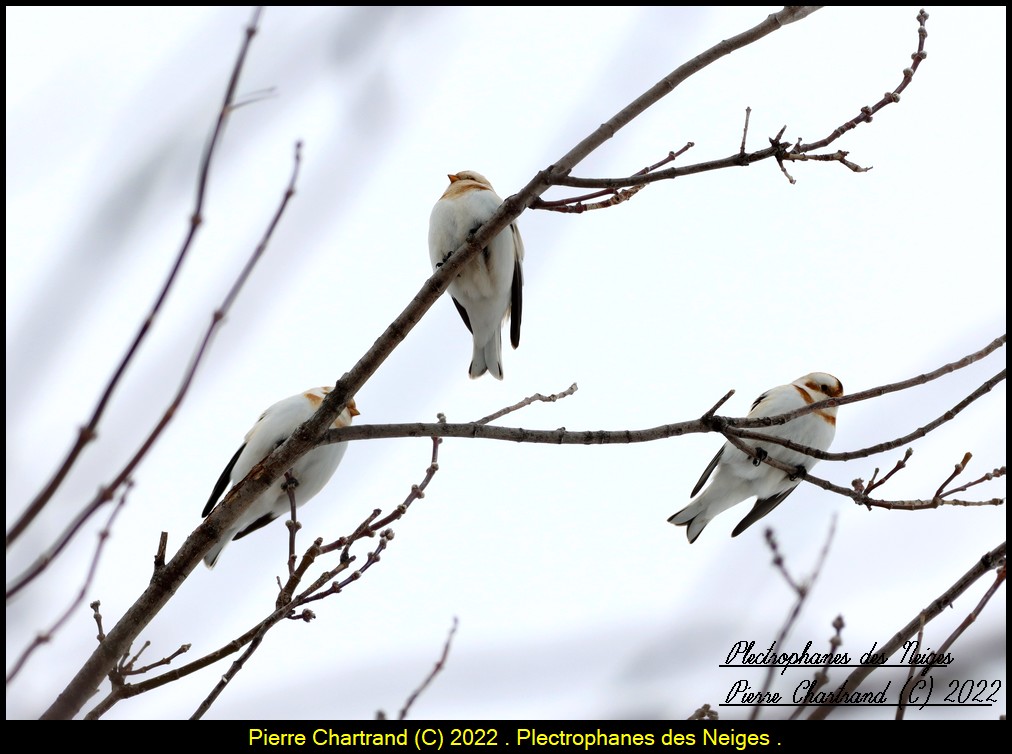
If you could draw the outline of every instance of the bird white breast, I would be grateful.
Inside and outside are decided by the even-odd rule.
[[[467,309],[474,332],[489,332],[500,325],[509,303],[516,253],[510,228],[506,227],[487,245],[488,255],[483,250],[465,266],[450,284],[449,292]],[[455,250],[475,227],[484,223],[495,213],[501,202],[492,191],[474,190],[459,196],[453,201],[440,201],[434,206],[430,220],[429,242],[430,258],[434,267],[443,261],[446,254]]]

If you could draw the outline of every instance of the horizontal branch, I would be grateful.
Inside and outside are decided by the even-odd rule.
[[[563,428],[552,430],[527,429],[518,427],[505,427],[474,423],[409,423],[364,425],[328,430],[321,440],[328,443],[358,440],[428,437],[482,439],[523,443],[562,445],[599,445],[644,443],[686,434],[712,432],[713,428],[701,420],[694,420],[638,430],[594,430],[570,431]]]
[[[732,434],[738,437],[766,442],[801,452],[821,460],[844,461],[867,457],[898,448],[926,435],[943,424],[953,419],[975,401],[985,395],[998,384],[1006,379],[1006,370],[1003,369],[950,409],[929,423],[895,439],[853,451],[837,452],[823,451],[798,444],[790,440],[761,433],[738,429],[736,420],[729,420],[729,425],[723,430],[727,434]],[[877,389],[864,392],[860,400],[878,397]],[[770,418],[777,421],[790,414]],[[822,401],[824,406],[829,401]]]
[[[802,144],[800,140],[792,147],[781,139],[786,130],[786,126],[774,137],[770,138],[770,147],[746,153],[744,137],[739,152],[729,156],[696,164],[618,178],[580,178],[566,175],[555,180],[555,185],[616,191],[623,188],[636,186],[641,187],[650,183],[734,167],[742,167],[773,158],[783,167],[783,161],[837,161],[856,172],[866,172],[867,168],[862,168],[847,160],[847,152],[841,151],[827,154],[813,155],[809,152],[825,147],[862,123],[871,123],[873,115],[885,107],[900,102],[900,94],[910,84],[919,65],[927,56],[924,46],[927,35],[925,26],[928,16],[923,10],[918,15],[918,49],[911,56],[913,63],[903,70],[900,84],[881,98],[874,106],[862,106],[858,115],[832,131],[827,137],[815,142]],[[822,6],[795,7],[787,6],[784,11],[799,11],[791,18],[791,22],[798,20]],[[795,179],[788,176],[793,184]]]
[[[733,426],[740,428],[753,428],[781,424],[803,415],[831,407],[836,407],[880,397],[887,394],[901,391],[936,380],[941,377],[964,368],[986,357],[1006,344],[1008,334],[1002,334],[981,349],[953,362],[949,363],[929,372],[907,379],[835,398],[808,404],[795,410],[775,416],[749,420],[745,419],[734,420]],[[1005,369],[998,374],[1004,380]]]
[[[821,488],[850,498],[861,505],[886,509],[905,510],[919,510],[936,508],[943,505],[950,506],[976,507],[981,506],[999,506],[1004,504],[1004,499],[998,498],[976,501],[969,500],[943,499],[938,495],[924,499],[895,500],[891,501],[872,498],[864,491],[842,487],[819,477],[806,473],[802,479]],[[755,448],[745,443],[735,435],[725,434],[730,443],[750,457],[793,476],[799,472],[797,467],[782,462],[767,454],[759,458]],[[799,446],[802,452],[808,452],[814,449]]]

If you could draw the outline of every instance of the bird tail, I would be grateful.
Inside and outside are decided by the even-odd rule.
[[[674,525],[687,526],[687,536],[690,543],[694,542],[708,523],[719,514],[744,500],[750,496],[750,491],[744,482],[732,474],[721,474],[718,469],[717,475],[701,493],[684,508],[670,517],[668,521]]]
[[[214,567],[221,553],[224,548],[232,538],[231,534],[221,538],[205,555],[203,559],[206,566],[210,569]]]
[[[706,507],[701,499],[698,499],[670,517],[667,521],[677,526],[686,526],[687,537],[690,544],[694,542],[712,518],[707,512]]]
[[[469,371],[469,376],[473,379],[480,377],[487,371],[496,379],[503,380],[501,361],[501,328],[496,328],[491,338],[482,345],[476,337],[474,340],[472,360]]]

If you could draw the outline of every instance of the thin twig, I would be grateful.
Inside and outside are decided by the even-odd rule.
[[[898,438],[854,451],[831,453],[804,446],[785,439],[747,431],[751,429],[779,425],[813,411],[868,400],[921,385],[967,367],[1005,345],[1007,335],[1002,335],[983,348],[963,358],[917,377],[881,386],[838,398],[820,401],[780,415],[755,419],[714,417],[712,413],[732,395],[732,390],[699,420],[675,423],[642,430],[601,431],[533,430],[483,425],[445,423],[437,424],[417,423],[357,425],[324,431],[322,441],[328,443],[363,440],[437,436],[496,440],[501,441],[569,445],[615,444],[648,442],[688,434],[718,431],[743,438],[759,440],[799,451],[818,459],[840,461],[866,457],[899,447],[921,437],[950,420],[1006,379],[1006,370],[1002,370],[950,409],[928,424]],[[287,458],[289,454],[271,456],[271,467],[279,456]],[[715,427],[714,420],[720,418],[720,427]],[[239,494],[239,490],[234,488],[229,494]]]
[[[287,494],[290,505],[290,518],[286,523],[289,533],[289,552],[288,565],[289,577],[293,577],[295,570],[295,564],[297,559],[296,548],[296,535],[301,526],[297,518],[297,504],[295,494],[295,489],[298,483],[290,470],[285,472],[285,483],[282,485]]]
[[[686,719],[691,720],[718,720],[719,716],[718,712],[712,708],[710,704],[704,704]]]
[[[972,487],[994,479],[1002,477],[1006,475],[1006,466],[997,468],[977,479],[959,487],[946,491],[939,497],[944,497],[964,491]]]
[[[724,158],[655,172],[642,176],[636,175],[618,178],[578,178],[567,174],[557,177],[553,175],[555,185],[582,188],[593,188],[614,190],[723,169],[746,166],[773,158],[791,184],[796,180],[785,170],[784,161],[822,160],[840,162],[856,172],[864,172],[868,170],[846,160],[846,152],[838,152],[827,155],[811,155],[807,153],[823,148],[862,123],[870,123],[873,115],[886,106],[899,102],[899,95],[911,82],[920,62],[926,58],[924,44],[927,34],[924,24],[929,16],[922,10],[917,19],[920,25],[918,29],[919,42],[917,52],[912,54],[913,64],[904,70],[901,82],[892,92],[888,92],[873,106],[862,107],[856,117],[836,129],[824,139],[813,143],[803,144],[799,142],[792,147],[781,140],[786,130],[786,126],[775,136],[769,139],[770,147],[750,153],[737,152]]]
[[[892,476],[902,469],[906,468],[906,463],[913,454],[913,450],[909,448],[905,451],[904,455],[886,475],[880,479],[876,479],[879,470],[877,467],[868,485],[862,490],[867,494],[886,483]]]
[[[548,168],[535,175],[520,192],[507,198],[496,213],[424,284],[416,297],[388,327],[356,365],[339,380],[317,414],[300,428],[243,482],[230,491],[232,515],[236,516],[300,457],[320,442],[325,430],[347,402],[374,373],[469,261],[492,239],[550,186],[559,185],[582,160],[642,112],[674,89],[690,76],[726,55],[811,14],[813,7],[787,6],[752,29],[719,43],[671,73],[596,130]],[[202,552],[209,547],[213,532],[206,522],[187,541],[165,569],[159,582],[151,585],[111,631],[106,643],[113,651],[130,642],[170,597],[175,587],[196,564]],[[111,657],[96,652],[84,665],[59,699],[46,713],[47,717],[72,717],[110,667]]]
[[[93,612],[93,619],[95,620],[98,632],[96,638],[100,642],[104,641],[105,637],[100,609],[101,603],[98,599],[89,605]]]
[[[915,677],[917,667],[916,663],[910,662],[907,678],[901,690],[895,718],[897,720],[903,720],[909,697],[909,693],[912,689]],[[917,636],[915,652],[919,652],[921,646],[923,646],[924,634],[924,617],[922,613]]]
[[[120,495],[103,529],[98,533],[96,546],[83,582],[76,596],[64,611],[48,629],[37,634],[16,660],[6,677],[6,686],[11,683],[37,648],[51,641],[54,635],[66,622],[84,600],[94,578],[105,545],[111,533],[113,523],[126,502],[127,494],[132,486],[129,480],[121,491]],[[98,623],[100,642],[104,640],[101,623],[101,616],[98,610],[100,602],[91,602],[93,613]]]
[[[316,592],[337,575],[347,569],[356,558],[348,554],[348,548],[360,539],[372,536],[375,530],[372,526],[381,511],[375,510],[347,537],[340,538],[334,548],[343,548],[341,561],[337,568],[324,574],[298,597],[292,596],[308,569],[322,552],[322,540],[317,539],[279,592],[273,612],[244,634],[205,656],[157,677],[133,684],[122,682],[123,672],[111,692],[85,716],[89,719],[98,719],[120,701],[149,691],[198,671],[246,647],[256,644],[234,662],[226,676],[209,694],[194,715],[202,716],[224,690],[225,685],[236,676],[270,629],[285,619],[309,621],[315,617],[311,610],[296,611],[307,603],[321,598]],[[396,508],[402,516],[412,501],[424,496],[424,490],[438,470],[438,449],[442,440],[433,437],[431,459],[422,482],[413,485],[409,497]],[[336,593],[360,577],[370,566],[379,560],[379,556],[394,534],[388,530],[381,534],[380,546],[369,554],[365,565],[342,582],[331,593]]]
[[[819,575],[826,560],[836,529],[836,517],[833,516],[824,544],[811,574],[803,583],[796,582],[787,571],[783,558],[779,551],[772,529],[766,529],[765,538],[773,556],[773,563],[797,597],[795,602],[774,642],[774,646],[782,646],[799,616],[805,601]],[[768,667],[765,679],[758,698],[763,699],[768,698],[778,664],[773,662]],[[762,706],[761,702],[753,705],[750,720],[756,720]]]
[[[139,668],[133,668],[132,663],[130,668],[124,670],[124,675],[141,675],[151,671],[152,669],[170,664],[176,658],[186,653],[191,649],[192,645],[188,643],[179,646],[175,651],[159,660]]]
[[[447,660],[452,641],[458,627],[458,620],[455,616],[448,635],[444,643],[443,649],[440,657],[430,672],[418,688],[415,689],[409,697],[400,711],[398,719],[404,720],[413,704],[422,692],[431,684],[434,679],[444,668]]]
[[[76,441],[52,477],[31,502],[6,535],[6,548],[10,547],[39,514],[62,483],[84,449],[97,435],[98,424],[121,379],[145,338],[164,304],[203,221],[203,210],[215,149],[223,132],[227,118],[233,107],[239,79],[252,39],[256,35],[263,6],[258,6],[254,10],[234,66],[219,113],[205,148],[198,173],[195,203],[190,218],[189,229],[166,279],[152,306],[105,388],[86,425],[81,428]]]
[[[590,210],[600,209],[616,205],[630,199],[647,184],[637,184],[624,189],[605,189],[577,196],[551,201],[537,198],[528,207],[533,210],[548,210],[552,211],[577,214]],[[640,176],[647,175],[676,159],[694,146],[694,142],[689,142],[676,152],[671,150],[667,156],[656,163],[637,172],[633,176]],[[590,200],[611,196],[607,200],[590,204],[584,204]]]
[[[266,621],[253,637],[246,649],[232,664],[222,676],[208,695],[200,704],[191,716],[191,720],[201,719],[214,702],[220,695],[228,684],[244,666],[246,662],[260,646],[267,632],[276,622],[267,625]]]
[[[839,662],[841,658],[837,651],[842,644],[842,631],[845,625],[842,615],[838,615],[833,622],[834,633],[830,640],[829,652],[825,656],[825,661],[813,678],[811,685],[806,693],[806,696],[817,694],[828,682],[829,678],[828,673],[829,669],[834,663]],[[797,719],[807,705],[801,703],[792,712],[788,719]]]
[[[970,569],[926,608],[918,613],[911,621],[897,632],[877,653],[882,659],[883,663],[911,637],[919,631],[922,624],[926,624],[938,616],[971,586],[985,574],[996,568],[1005,569],[1006,541],[1002,543],[978,560]],[[854,669],[833,694],[840,695],[856,691],[864,680],[880,665],[867,665]],[[823,719],[830,714],[835,707],[831,703],[818,706],[807,719]]]
[[[929,423],[895,439],[849,452],[826,452],[804,446],[785,439],[748,431],[742,427],[760,425],[768,422],[770,426],[785,423],[799,415],[798,410],[766,419],[728,419],[725,428],[721,431],[741,438],[759,440],[802,452],[820,460],[843,461],[866,457],[894,449],[925,436],[935,429],[953,419],[964,410],[1006,379],[1006,370],[1003,370],[984,383],[954,406]],[[876,397],[874,389],[860,393],[860,400],[867,400]],[[809,404],[805,407],[821,405],[827,407],[828,401],[822,401],[818,403]],[[844,401],[844,398],[831,400]]]
[[[153,577],[159,573],[162,568],[164,568],[167,549],[168,534],[166,531],[162,531],[159,537],[159,541],[154,558],[153,569]]]
[[[135,663],[150,646],[150,641],[145,641],[137,652],[133,656],[123,660],[118,668],[125,673],[131,671]]]
[[[866,493],[836,485],[824,479],[815,476],[808,472],[802,477],[803,481],[849,498],[862,505],[890,510],[902,510],[911,511],[937,508],[943,505],[972,507],[983,506],[997,506],[1004,505],[1004,499],[996,498],[975,501],[969,500],[943,500],[939,498],[902,500],[882,500],[869,497]],[[744,442],[736,436],[725,431],[724,436],[735,447],[747,455],[791,475],[797,474],[797,467],[779,461],[768,454],[760,458],[756,448]]]
[[[142,444],[111,483],[100,488],[98,495],[81,510],[51,547],[40,555],[36,561],[7,588],[6,597],[10,599],[45,570],[70,542],[87,520],[112,497],[114,493],[135,471],[141,462],[179,411],[193,381],[200,364],[224,318],[258,262],[263,255],[295,191],[295,187],[301,165],[301,142],[296,144],[292,174],[283,196],[260,241],[236,279],[219,308],[213,313],[210,324],[204,334],[172,400],[164,413]],[[234,507],[227,513],[215,519],[226,525],[239,517],[246,507]],[[226,522],[225,516],[233,516]]]
[[[575,382],[569,388],[564,391],[548,396],[538,393],[530,396],[510,406],[506,407],[478,420],[474,423],[480,425],[485,425],[508,414],[530,405],[536,401],[547,402],[555,402],[576,392],[578,388]]]
[[[716,403],[706,412],[705,412],[701,418],[702,421],[710,421],[714,416],[716,411],[730,399],[735,393],[733,389],[729,391]]]
[[[935,497],[941,497],[944,493],[946,486],[957,476],[962,473],[972,458],[972,454],[970,452],[966,452],[961,461],[955,465],[954,470],[938,488],[935,494]]]
[[[922,8],[915,19],[919,22],[918,35],[919,41],[917,51],[911,55],[912,64],[903,70],[903,77],[899,85],[893,90],[884,94],[882,98],[873,106],[862,107],[860,113],[851,120],[834,130],[830,135],[819,141],[807,144],[800,144],[795,148],[799,153],[824,148],[847,132],[855,128],[862,123],[870,123],[874,114],[890,104],[898,103],[900,99],[899,95],[904,91],[911,82],[916,71],[920,64],[928,56],[924,49],[927,33],[925,25],[929,16]]]
[[[934,653],[934,658],[921,670],[921,676],[925,675],[945,658],[949,649],[953,644],[976,620],[986,605],[1006,580],[1007,562],[1003,562],[997,571],[994,581],[973,609]]]

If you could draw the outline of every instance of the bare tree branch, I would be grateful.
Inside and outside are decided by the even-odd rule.
[[[129,480],[124,486],[116,503],[105,525],[98,535],[98,541],[84,580],[76,596],[48,630],[39,633],[25,649],[15,662],[6,677],[6,685],[10,684],[18,674],[32,654],[37,648],[51,641],[53,636],[66,622],[85,599],[87,592],[93,581],[102,552],[111,532],[113,523],[126,502],[126,497],[131,485]],[[93,602],[93,612],[98,622],[99,640],[102,640],[101,616],[98,611],[99,602]]]
[[[909,448],[905,452],[903,458],[897,462],[893,469],[888,472],[883,478],[876,479],[880,469],[876,468],[869,483],[865,486],[860,479],[855,480],[851,483],[854,489],[867,494],[878,487],[884,484],[895,474],[906,467],[906,463],[913,454],[913,450]]]
[[[889,441],[848,452],[827,452],[805,447],[791,441],[736,428],[741,424],[752,423],[758,420],[727,420],[728,424],[720,429],[724,435],[732,434],[740,438],[758,440],[803,452],[815,458],[832,461],[844,461],[867,457],[898,448],[912,441],[925,436],[935,429],[954,418],[972,403],[985,395],[998,384],[1006,379],[1006,370],[1002,370],[979,387],[953,407],[931,422],[907,434]],[[797,411],[770,418],[771,424],[779,424],[784,416],[789,416]],[[860,400],[866,400],[876,397],[873,390],[862,393]],[[822,401],[823,408],[827,405],[828,401]],[[819,404],[808,404],[814,406]]]
[[[1006,557],[1006,543],[1004,542],[986,554],[948,589],[944,592],[895,634],[877,653],[884,661],[897,651],[904,643],[921,630],[921,626],[936,618],[971,586],[985,574],[992,570],[999,569],[1004,570]],[[867,665],[855,669],[836,690],[835,694],[851,693],[857,690],[861,684],[878,666]],[[823,719],[830,714],[835,707],[831,704],[823,704],[814,709],[807,719]]]
[[[794,580],[788,572],[771,528],[765,529],[765,540],[773,556],[773,563],[796,596],[795,602],[774,642],[775,646],[782,646],[798,618],[806,600],[825,563],[836,529],[836,520],[834,515],[824,543],[813,571],[805,581],[800,583]],[[774,662],[768,666],[766,677],[758,698],[762,700],[768,697],[778,665]],[[761,701],[753,706],[750,716],[750,720],[756,720],[763,705]]]
[[[768,426],[785,423],[802,415],[834,406],[841,406],[904,390],[933,381],[943,376],[964,368],[984,358],[1005,345],[1008,334],[1003,334],[979,350],[930,372],[908,379],[831,399],[808,404],[798,409],[773,417],[748,420],[736,420],[734,426],[741,428]],[[992,385],[1004,380],[1004,369],[990,381]]]
[[[922,668],[920,675],[924,676],[944,659],[953,643],[972,625],[981,614],[986,605],[1006,580],[1007,570],[1007,560],[998,567],[994,581],[973,609],[934,653],[934,658]],[[921,636],[919,633],[918,642],[918,647],[921,647]]]
[[[409,697],[400,711],[398,719],[405,720],[412,705],[420,695],[432,682],[445,666],[453,638],[458,628],[458,619],[454,616],[452,625],[443,647],[441,655],[430,672],[421,684]]]
[[[806,472],[803,480],[829,491],[848,497],[865,506],[909,511],[936,508],[942,505],[953,506],[998,506],[1004,504],[1004,499],[998,498],[977,501],[959,500],[942,500],[938,498],[888,501],[869,497],[865,492],[839,486]],[[798,469],[768,456],[761,456],[754,447],[747,444],[733,434],[724,435],[730,443],[750,457],[792,475],[798,474]]]
[[[302,528],[297,517],[297,503],[295,495],[295,489],[297,482],[289,469],[285,474],[286,481],[283,486],[289,499],[290,505],[290,517],[286,524],[289,531],[289,557],[288,561],[289,577],[294,575],[297,557],[296,550],[296,539],[297,531]],[[280,592],[281,586],[279,581],[279,590]]]
[[[254,10],[234,65],[221,108],[204,152],[198,174],[195,202],[190,218],[189,229],[166,280],[133,340],[108,382],[86,425],[80,429],[77,440],[54,474],[6,534],[6,548],[10,547],[26,529],[42,510],[62,483],[84,449],[97,435],[97,429],[104,412],[129,364],[139,349],[164,304],[203,221],[203,210],[213,157],[227,119],[235,104],[236,89],[251,42],[257,31],[263,7],[258,5]],[[108,490],[104,502],[108,501],[116,491],[114,487]]]
[[[901,94],[911,82],[916,71],[922,61],[928,56],[924,49],[927,32],[925,25],[929,16],[922,8],[917,17],[919,25],[918,32],[919,42],[917,51],[911,55],[913,62],[909,67],[904,69],[902,81],[893,91],[885,93],[881,100],[871,107],[866,106],[861,108],[860,114],[835,130],[828,136],[819,141],[808,144],[798,144],[792,154],[802,153],[827,146],[848,131],[854,129],[861,123],[871,123],[873,115],[883,108],[890,104],[898,103]]]
[[[842,615],[838,615],[833,622],[834,634],[830,639],[829,651],[825,655],[825,662],[814,676],[811,684],[807,693],[815,695],[829,682],[828,671],[839,656],[837,651],[842,644],[842,631],[845,625]],[[792,720],[799,717],[805,705],[798,705],[788,719]]]
[[[722,57],[810,14],[815,7],[788,6],[752,29],[716,45],[675,70],[584,139],[559,160],[537,174],[518,193],[506,199],[496,213],[448,258],[352,369],[339,379],[315,416],[293,433],[289,439],[228,493],[225,504],[218,507],[183,544],[174,557],[156,572],[152,582],[135,604],[131,606],[43,717],[72,717],[122,653],[173,594],[221,532],[301,456],[324,441],[337,441],[326,428],[411,330],[462,269],[486,244],[553,185],[568,185],[567,177],[575,166],[629,122],[692,75]],[[297,577],[319,553],[341,550],[341,564],[326,576],[328,581],[348,568],[353,559],[347,550],[352,541],[375,534],[378,529],[403,514],[404,504],[381,520],[377,511],[352,536],[327,545],[315,544],[294,571]],[[556,442],[630,442],[631,432],[562,433],[553,435]],[[277,612],[321,597],[326,582],[317,581]],[[710,416],[704,421],[668,426],[669,436],[685,433],[687,425],[699,426],[692,431],[714,431],[719,418]],[[434,436],[481,436],[505,429],[483,425],[469,425],[469,434],[451,435],[446,424]],[[386,542],[382,539],[358,574],[375,563]],[[766,156],[782,156],[789,146],[778,142]],[[355,575],[340,582],[334,581],[329,588],[331,593],[339,592]],[[656,175],[638,177],[626,186],[650,182]],[[593,188],[622,188],[621,183]],[[734,164],[743,164],[739,154]]]
[[[928,57],[923,47],[927,36],[925,25],[928,16],[922,9],[917,17],[919,42],[917,51],[911,55],[914,64],[904,70],[901,82],[893,91],[886,93],[876,105],[862,107],[859,114],[833,131],[830,135],[820,141],[804,144],[799,141],[791,148],[781,140],[786,130],[786,125],[770,140],[770,147],[751,153],[745,153],[745,136],[738,152],[730,156],[683,167],[620,178],[578,178],[570,176],[560,177],[554,181],[555,185],[584,188],[618,189],[630,186],[642,186],[654,182],[723,169],[746,166],[772,158],[776,160],[788,180],[793,184],[796,180],[785,170],[784,161],[837,161],[856,172],[866,172],[869,168],[863,168],[847,160],[847,152],[843,151],[822,155],[810,155],[812,151],[823,148],[862,123],[871,123],[873,115],[887,105],[899,103],[899,95],[911,82],[920,62]],[[810,7],[792,15],[790,22],[800,20],[819,7]],[[745,131],[747,135],[747,123],[751,108],[747,111]]]
[[[134,472],[178,412],[195,377],[198,368],[216,333],[242,288],[265,251],[289,202],[295,193],[295,187],[301,165],[301,141],[295,145],[294,163],[291,177],[281,200],[260,241],[231,287],[221,305],[213,314],[209,325],[183,377],[175,395],[161,418],[135,453],[112,481],[100,489],[98,493],[73,519],[53,545],[6,589],[6,598],[10,599],[46,569],[71,541],[76,534],[91,516],[111,499],[115,492]]]
[[[388,529],[380,533],[380,543],[367,557],[366,564],[326,592],[319,592],[330,581],[349,568],[355,557],[350,554],[350,547],[361,539],[373,536],[380,527],[402,516],[414,500],[424,497],[424,491],[438,470],[438,450],[441,440],[433,437],[431,459],[422,482],[412,485],[411,492],[392,514],[378,524],[374,523],[381,511],[376,510],[350,534],[324,549],[321,539],[317,539],[304,556],[298,567],[290,570],[288,581],[279,587],[279,593],[272,612],[244,634],[216,650],[181,667],[139,683],[131,684],[125,681],[125,676],[141,672],[128,673],[121,665],[109,674],[113,690],[86,715],[86,719],[99,719],[119,701],[147,692],[200,670],[246,647],[246,651],[234,662],[193,714],[194,719],[202,717],[261,644],[268,631],[286,619],[309,621],[316,617],[309,609],[295,612],[308,603],[339,592],[346,586],[359,579],[366,570],[379,560],[380,554],[394,536]],[[292,597],[309,568],[320,555],[338,549],[342,549],[339,566],[323,574],[297,597]],[[145,670],[164,664],[191,647],[187,644],[167,659],[149,666]],[[100,644],[107,638],[100,634]]]
[[[462,268],[504,228],[514,220],[552,185],[573,185],[565,179],[574,167],[636,117],[671,92],[687,79],[719,59],[768,35],[814,11],[816,6],[788,6],[753,28],[719,43],[679,67],[641,95],[593,132],[552,165],[541,171],[515,195],[508,197],[488,221],[450,256],[422,287],[411,302],[386,329],[354,367],[339,380],[314,417],[301,427],[262,466],[254,470],[244,483],[235,488],[231,494],[254,498],[270,485],[277,476],[318,442],[326,428],[443,293]],[[621,188],[618,184],[599,186],[603,188]],[[634,185],[645,177],[625,185]]]
[[[909,667],[907,678],[901,690],[895,718],[898,720],[903,719],[915,678],[917,666],[913,661]],[[918,630],[916,644],[918,648],[923,645],[924,629],[924,617],[922,613],[920,617],[920,626]],[[800,712],[800,707],[795,711]]]
[[[578,214],[589,210],[605,208],[619,204],[631,198],[647,184],[639,184],[626,189],[606,189],[574,197],[557,200],[548,201],[538,198],[531,203],[530,209],[535,210],[540,209],[561,212]],[[664,158],[653,165],[644,168],[634,175],[639,176],[648,174],[673,161],[694,146],[694,142],[689,142],[677,152],[672,151]],[[583,203],[590,200],[608,196],[611,197],[605,201],[588,205]]]
[[[555,402],[561,399],[574,394],[578,389],[577,384],[574,383],[564,391],[548,396],[537,393],[508,407],[504,408],[478,420],[474,423],[480,425],[485,425],[508,414],[530,405],[535,402]],[[440,423],[445,426],[445,421]]]

